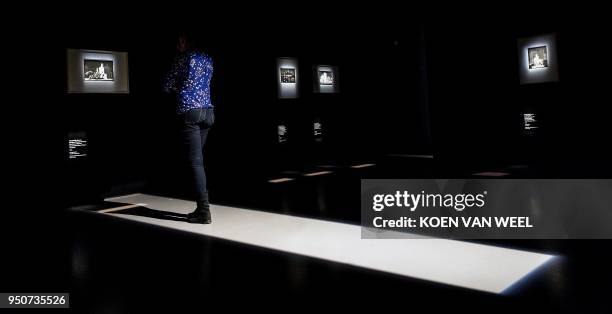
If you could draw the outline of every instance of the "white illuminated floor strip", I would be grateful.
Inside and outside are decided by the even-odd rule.
[[[152,218],[116,213],[108,213],[104,214],[233,241],[255,246],[267,248],[399,275],[467,288],[495,293],[500,293],[555,256],[465,242],[441,239],[361,239],[361,226],[224,206],[211,205],[213,221],[211,225],[191,224],[185,222]],[[130,204],[147,204],[147,208],[185,214],[193,210],[195,203],[181,200],[142,194],[107,199],[107,201]]]
[[[377,164],[370,163],[368,164],[364,164],[350,166],[352,167],[350,168],[357,169],[369,167],[375,166]]]
[[[147,204],[143,203],[138,203],[140,204],[133,204],[116,207],[107,209],[100,210],[97,212],[104,213],[108,213],[128,209],[140,207],[146,207]]]
[[[267,181],[270,183],[283,183],[291,181],[295,180],[292,178],[283,177],[285,178],[271,179]]]
[[[334,173],[331,171],[318,171],[320,172],[314,172],[302,174],[307,177],[308,177],[324,175]]]

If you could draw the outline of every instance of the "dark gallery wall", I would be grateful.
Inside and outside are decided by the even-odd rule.
[[[457,23],[421,22],[397,19],[380,23],[355,19],[344,22],[333,20],[329,25],[305,18],[295,20],[291,27],[279,27],[250,20],[247,28],[230,28],[193,24],[191,28],[206,45],[215,62],[213,101],[216,106],[217,124],[211,132],[208,145],[209,175],[218,182],[243,182],[256,185],[282,170],[301,170],[318,163],[367,161],[389,154],[434,154],[437,160],[455,165],[543,162],[563,164],[581,160],[605,161],[610,156],[605,148],[609,110],[606,105],[608,64],[590,60],[588,47],[598,46],[595,55],[604,56],[609,48],[596,45],[604,38],[606,27],[595,22],[577,25],[523,21],[506,22],[476,21]],[[63,197],[66,202],[137,190],[175,194],[185,191],[173,124],[172,102],[161,92],[160,85],[174,52],[173,30],[182,23],[118,23],[112,26],[91,25],[84,29],[62,24],[36,37],[49,59],[49,68],[57,76],[36,93],[37,120],[43,132],[34,134],[43,138],[39,144],[48,168],[54,169],[49,177],[62,177]],[[127,51],[129,60],[130,94],[66,94],[66,48]],[[561,80],[555,83],[520,85],[518,81],[517,38],[557,32]],[[294,57],[298,59],[301,74],[300,99],[278,99],[275,70],[277,57]],[[317,94],[312,92],[313,66],[319,64],[339,66],[340,94]],[[90,145],[90,158],[85,162],[69,163],[65,161],[66,134],[77,130],[86,130]],[[533,137],[521,133],[521,113],[528,108],[536,112],[542,127]],[[311,133],[314,119],[322,121],[324,133],[323,143],[316,143]],[[289,126],[289,141],[279,146],[276,131],[278,123]]]
[[[594,66],[587,47],[601,41],[609,28],[605,23],[595,20],[578,23],[552,22],[535,18],[523,18],[509,22],[475,21],[465,23],[456,23],[449,27],[429,27],[427,34],[430,102],[434,148],[440,157],[451,162],[467,164],[472,163],[536,163],[559,166],[558,175],[563,176],[575,172],[571,168],[605,164],[610,155],[604,143],[610,131],[608,120],[611,108],[604,103],[608,96],[609,64],[604,62]],[[519,85],[517,39],[548,33],[557,33],[560,76],[559,82],[525,85]],[[521,131],[521,112],[536,112],[540,125],[534,136],[525,136]],[[601,55],[607,55],[608,47],[601,47]]]
[[[314,34],[308,30],[275,32],[263,27],[246,31],[218,33],[207,29],[193,31],[214,58],[215,68],[212,85],[217,119],[208,141],[209,176],[224,179],[216,182],[246,182],[255,178],[260,182],[282,170],[293,169],[302,170],[321,162],[354,162],[389,153],[428,153],[430,149],[426,119],[426,85],[421,82],[424,76],[421,58],[425,58],[420,43],[423,39],[423,26],[411,25],[399,37],[384,35],[384,29],[368,34],[347,28],[334,33]],[[130,94],[66,94],[64,80],[58,80],[54,92],[61,105],[57,111],[59,119],[54,127],[58,144],[69,131],[87,131],[90,148],[87,161],[63,163],[71,172],[66,184],[66,198],[77,199],[90,197],[90,193],[101,195],[146,189],[156,192],[181,194],[185,189],[177,139],[173,127],[173,104],[161,91],[161,82],[174,53],[173,31],[163,28],[118,28],[115,36],[107,36],[109,29],[93,27],[84,32],[67,32],[55,46],[57,72],[65,72],[65,48],[125,51],[129,54]],[[277,57],[294,57],[298,59],[300,71],[300,99],[277,99],[276,62]],[[334,65],[339,68],[340,94],[318,94],[313,92],[313,67],[318,64]],[[289,142],[281,144],[277,143],[276,127],[280,124],[289,126]],[[322,121],[324,134],[322,143],[315,142],[311,127],[315,119]]]

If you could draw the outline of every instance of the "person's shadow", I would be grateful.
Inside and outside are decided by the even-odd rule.
[[[157,210],[141,206],[136,206],[138,207],[133,207],[110,212],[107,213],[139,216],[158,219],[188,222],[187,215],[168,211]],[[128,206],[132,204],[113,203],[116,205],[124,205]]]

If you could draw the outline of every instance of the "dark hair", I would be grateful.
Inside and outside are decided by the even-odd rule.
[[[188,45],[190,50],[203,51],[205,47],[204,46],[200,36],[198,36],[195,32],[186,30],[179,30],[176,34],[175,38],[175,42],[178,42],[179,39],[182,38],[186,41]]]

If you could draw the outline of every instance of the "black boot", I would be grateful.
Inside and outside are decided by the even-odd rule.
[[[208,193],[206,193],[203,199],[197,202],[197,206],[194,212],[188,214],[187,217],[189,222],[192,223],[210,224],[212,221],[210,210],[209,211]]]
[[[197,210],[189,214],[187,218],[190,223],[209,224],[212,222],[210,210],[204,211],[197,211]]]

